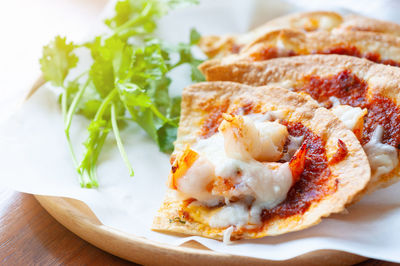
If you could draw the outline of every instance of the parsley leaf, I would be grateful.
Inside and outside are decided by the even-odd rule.
[[[194,45],[198,44],[199,40],[200,42],[201,37],[200,33],[196,30],[197,29],[192,28],[190,34],[190,45]]]
[[[67,43],[66,39],[59,36],[56,36],[54,40],[48,45],[43,47],[43,55],[40,61],[41,66],[41,70],[46,80],[51,82],[53,85],[62,87],[64,85],[64,81],[69,72],[70,69],[76,67],[78,60],[78,58],[73,52],[76,46],[72,43]]]

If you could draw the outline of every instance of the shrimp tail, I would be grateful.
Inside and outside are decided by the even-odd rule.
[[[292,158],[289,163],[289,167],[290,167],[292,173],[293,183],[294,184],[299,180],[301,175],[304,171],[307,154],[307,147],[306,143],[303,143],[299,150],[298,150]]]
[[[168,187],[172,188],[173,189],[177,189],[177,180],[183,176],[184,176],[187,170],[192,166],[194,162],[198,159],[199,155],[194,151],[187,146],[184,151],[180,154],[176,156],[175,154],[174,159],[174,160],[172,164],[171,170],[168,181]]]

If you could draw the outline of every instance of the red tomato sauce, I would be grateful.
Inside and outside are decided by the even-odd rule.
[[[360,51],[354,46],[338,46],[336,47],[328,48],[324,50],[315,52],[313,53],[320,54],[333,54],[346,55],[358,57],[363,57]],[[371,61],[373,61],[372,59]]]
[[[215,107],[203,121],[200,130],[200,137],[202,138],[206,138],[210,137],[216,133],[220,124],[222,121],[222,114],[226,112],[228,105],[224,104],[225,105],[219,105]]]
[[[380,54],[371,52],[361,53],[357,47],[353,46],[348,46],[342,45],[344,46],[339,46],[328,48],[324,50],[316,51],[311,51],[311,54],[332,54],[345,55],[352,56],[360,58],[364,58],[376,63],[379,63],[392,66],[400,67],[400,62],[395,61],[390,59],[382,59]],[[255,61],[261,61],[281,57],[288,57],[303,54],[301,55],[305,55],[310,52],[305,51],[298,53],[294,51],[290,50],[283,50],[276,47],[269,47],[258,52],[251,54],[249,57]]]
[[[400,142],[400,108],[390,99],[380,95],[374,95],[369,101],[366,106],[368,113],[365,118],[364,123],[363,137],[361,141],[363,144],[367,143],[370,139],[375,129],[378,124],[383,127],[383,132],[382,142],[397,148],[399,148]]]
[[[304,163],[304,169],[298,180],[289,191],[285,200],[277,206],[268,210],[266,209],[262,211],[261,217],[263,222],[266,222],[275,218],[283,218],[298,214],[301,214],[308,210],[312,203],[320,201],[323,197],[336,191],[338,182],[334,179],[332,180],[327,158],[326,155],[325,144],[323,140],[309,129],[300,123],[282,122],[282,124],[286,125],[290,135],[295,137],[304,136],[303,145],[306,145],[307,151],[306,159]]]
[[[387,65],[396,66],[400,66],[400,63],[390,59],[387,59],[383,60],[380,55],[381,54],[370,52],[368,52],[363,54],[354,46],[336,46],[338,47],[329,48],[325,50],[313,52],[313,53],[318,54],[332,54],[347,55],[361,58],[365,58],[371,61]]]
[[[377,125],[382,125],[384,132],[382,142],[398,148],[400,144],[400,108],[390,99],[379,94],[371,95],[367,100],[367,94],[368,88],[367,83],[359,78],[349,70],[345,70],[337,74],[327,77],[309,76],[304,78],[303,84],[295,89],[297,91],[303,91],[308,93],[316,100],[329,109],[332,105],[330,97],[337,97],[341,104],[348,105],[355,107],[367,108],[368,113],[364,118],[364,127],[361,139],[361,144],[366,144],[370,139]]]
[[[251,58],[255,61],[261,61],[275,58],[282,57],[288,57],[297,55],[294,51],[290,50],[286,50],[280,49],[276,47],[269,47],[267,48],[262,50],[258,52],[256,52],[250,55]]]
[[[302,136],[304,137],[302,146],[306,146],[306,153],[305,160],[302,165],[303,168],[298,178],[296,178],[296,182],[288,192],[286,200],[274,208],[269,210],[263,210],[261,217],[263,222],[277,218],[283,218],[298,214],[302,214],[310,207],[313,202],[317,202],[327,195],[336,191],[338,182],[336,179],[332,179],[328,161],[326,155],[325,144],[321,137],[315,134],[309,129],[300,123],[284,122],[283,120],[282,124],[286,126],[290,135],[295,137]],[[217,132],[221,119],[224,107],[218,107],[204,121],[201,127],[201,136],[204,138],[210,137]],[[249,114],[258,111],[259,106],[251,103],[245,103],[240,107],[233,110],[231,114]]]
[[[307,93],[320,103],[329,108],[332,107],[332,103],[330,99],[333,96],[339,99],[341,104],[349,105],[354,107],[358,106],[359,107],[364,106],[366,103],[367,84],[349,71],[345,70],[335,75],[322,78],[318,76],[309,76],[304,78],[302,86],[295,88],[296,91],[303,91]]]

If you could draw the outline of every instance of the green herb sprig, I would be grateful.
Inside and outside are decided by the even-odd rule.
[[[128,169],[130,176],[134,175],[133,168],[127,156],[120,133],[126,124],[133,122],[139,125],[157,144],[160,150],[167,153],[172,151],[179,121],[180,109],[180,97],[170,97],[169,88],[171,81],[167,74],[172,70],[184,64],[190,65],[192,82],[204,81],[204,78],[197,68],[202,61],[193,55],[192,46],[196,44],[201,36],[192,28],[189,42],[175,45],[168,44],[153,35],[157,25],[157,20],[179,5],[198,3],[194,0],[119,0],[115,6],[115,15],[105,21],[111,32],[95,37],[92,41],[80,44],[69,42],[63,37],[58,36],[43,48],[43,55],[40,60],[41,68],[44,78],[53,85],[62,89],[60,100],[66,138],[73,162],[80,178],[81,186],[87,188],[98,187],[98,181],[96,167],[103,146],[108,135],[112,132],[122,158]],[[88,118],[90,122],[87,128],[88,136],[84,143],[84,152],[80,159],[75,153],[70,136],[70,130],[73,118],[77,113]],[[75,53],[78,48],[89,49],[93,62],[91,66],[73,79],[69,78],[70,70],[77,66],[79,58]],[[141,43],[135,46],[131,43]]]

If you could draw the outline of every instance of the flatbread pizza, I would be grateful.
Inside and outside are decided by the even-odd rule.
[[[400,25],[393,23],[374,19],[357,15],[349,15],[343,16],[335,12],[323,11],[315,11],[313,12],[307,12],[292,14],[280,17],[270,21],[259,27],[258,27],[247,33],[239,35],[209,36],[202,37],[199,44],[200,48],[211,58],[218,57],[222,57],[231,54],[239,53],[242,48],[255,41],[269,32],[284,29],[294,29],[305,32],[328,31],[328,32],[336,30],[347,31],[359,31],[381,33],[400,36]]]
[[[330,32],[326,31],[305,32],[291,29],[283,29],[268,32],[246,46],[237,54],[233,54],[220,58],[206,61],[200,65],[199,69],[203,72],[208,68],[216,64],[228,64],[239,60],[250,61],[261,61],[275,58],[314,54],[337,54],[353,56],[366,59],[378,63],[395,66],[400,66],[400,37],[386,34],[380,34],[371,32],[355,31],[334,31]]]
[[[255,86],[260,86],[270,84],[278,84],[293,91],[306,93],[310,95],[322,105],[332,110],[357,136],[368,156],[372,171],[372,178],[366,189],[366,193],[390,185],[399,180],[400,176],[399,156],[398,151],[400,144],[400,68],[373,63],[367,60],[343,55],[309,55],[286,58],[279,58],[266,61],[249,63],[245,62],[238,62],[226,65],[215,65],[204,71],[208,81],[233,81]]]
[[[341,211],[366,185],[371,177],[367,158],[355,135],[329,111],[321,106],[308,95],[295,93],[282,88],[269,86],[255,87],[229,82],[206,82],[190,86],[184,90],[182,98],[182,110],[175,150],[171,157],[171,167],[166,198],[154,220],[152,229],[157,231],[197,235],[226,241],[243,238],[257,238],[269,235],[277,235],[303,229],[318,223],[322,218]]]

